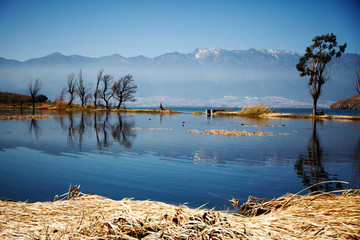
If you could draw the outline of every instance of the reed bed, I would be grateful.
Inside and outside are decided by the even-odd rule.
[[[303,119],[310,119],[325,120],[329,120],[348,121],[360,121],[360,116],[340,115],[326,115],[328,114],[320,115],[316,115],[314,116],[310,114],[298,115],[300,114],[281,113],[267,113],[263,115],[262,116],[262,117],[269,118],[284,118]]]
[[[17,120],[32,119],[36,120],[37,119],[47,119],[52,118],[52,116],[46,115],[0,115],[0,120]]]
[[[235,137],[242,136],[281,136],[290,135],[287,133],[281,133],[277,135],[273,133],[255,132],[248,132],[244,130],[243,131],[235,130],[220,130],[214,129],[201,131],[194,129],[192,130],[188,130],[186,131],[192,134],[211,135],[216,135],[235,136]]]
[[[349,190],[337,195],[333,193],[319,193],[315,195],[309,195],[287,194],[282,197],[268,201],[260,201],[250,197],[247,203],[253,209],[264,209],[262,213],[257,210],[255,214],[242,215],[232,212],[223,212],[205,209],[191,209],[184,205],[176,206],[154,201],[138,201],[130,199],[125,199],[118,201],[95,195],[80,194],[78,186],[70,187],[69,192],[63,195],[68,200],[32,203],[8,201],[0,201],[0,239],[7,239],[360,239],[360,199],[359,190]],[[232,204],[238,208],[238,201],[233,199]]]
[[[214,116],[260,116],[265,114],[274,113],[275,111],[266,106],[264,103],[259,103],[259,104],[252,106],[254,105],[243,106],[243,108],[241,110],[237,111],[218,111],[214,113]]]

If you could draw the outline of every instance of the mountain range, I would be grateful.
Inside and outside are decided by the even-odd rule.
[[[43,57],[30,59],[23,62],[0,57],[0,73],[1,91],[25,93],[28,82],[33,79],[39,78],[44,84],[42,93],[53,99],[57,96],[66,84],[67,75],[72,72],[77,72],[81,69],[86,82],[91,86],[95,83],[97,71],[101,68],[105,69],[103,73],[113,75],[115,80],[127,74],[132,74],[138,87],[137,100],[134,104],[144,106],[157,106],[161,100],[164,105],[181,106],[213,106],[219,107],[226,106],[233,107],[264,102],[272,107],[310,107],[312,100],[307,88],[307,78],[300,78],[296,66],[301,55],[290,51],[265,49],[229,50],[218,48],[202,48],[186,54],[176,52],[164,54],[158,57],[150,58],[141,55],[136,57],[124,57],[118,54],[95,58],[76,55],[65,56],[57,52]],[[324,108],[339,100],[354,95],[352,84],[355,63],[360,62],[360,54],[346,53],[339,58],[334,58],[328,65],[331,80],[324,85],[324,91],[319,103]]]

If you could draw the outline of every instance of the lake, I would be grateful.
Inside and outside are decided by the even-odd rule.
[[[71,113],[49,112],[54,118],[43,120],[0,121],[0,197],[10,199],[33,202],[38,201],[51,201],[55,195],[67,192],[70,183],[81,186],[80,192],[93,193],[114,199],[131,198],[142,200],[150,199],[173,204],[187,203],[191,207],[198,207],[206,203],[208,208],[224,209],[230,207],[228,200],[234,197],[244,203],[250,195],[263,198],[271,198],[278,197],[288,192],[295,193],[320,181],[339,180],[350,183],[328,183],[315,186],[311,190],[331,191],[341,189],[360,188],[360,121],[314,121],[307,119],[262,119],[209,117],[202,115],[181,114],[165,115],[104,112],[90,113]],[[194,129],[201,131],[208,129],[219,129],[271,133],[277,136],[246,136],[242,137],[193,134],[186,131]],[[9,113],[15,110],[2,110]]]

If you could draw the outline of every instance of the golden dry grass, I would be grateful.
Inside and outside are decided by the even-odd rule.
[[[360,116],[340,115],[326,115],[328,114],[322,115],[317,115],[315,116],[307,114],[301,115],[297,114],[283,113],[269,113],[262,115],[262,117],[269,118],[287,118],[304,119],[308,119],[327,120],[331,120],[350,121],[360,121]]]
[[[173,131],[173,128],[148,128],[149,131]]]
[[[117,201],[95,195],[86,195],[79,197],[72,197],[68,200],[63,201],[31,203],[4,201],[0,201],[0,239],[7,239],[360,239],[360,198],[359,191],[346,191],[341,195],[326,193],[304,196],[289,194],[266,203],[270,210],[267,214],[251,217],[247,217],[239,214],[203,209],[191,209],[183,205],[176,206],[154,201],[139,201],[128,199]]]
[[[252,106],[254,105],[243,106],[243,108],[241,110],[237,111],[218,111],[214,113],[214,116],[259,116],[270,113],[274,113],[274,110],[271,109],[264,104],[263,103],[259,103],[259,104]]]
[[[201,131],[194,129],[192,130],[188,130],[186,131],[193,134],[210,135],[215,135],[234,136],[236,137],[241,136],[281,136],[290,135],[287,133],[281,133],[278,135],[272,133],[256,132],[248,132],[244,130],[243,131],[235,130],[222,130],[214,129]]]
[[[16,120],[33,119],[47,119],[52,118],[52,116],[46,115],[0,115],[0,120]]]
[[[152,108],[154,109],[134,109],[122,108],[120,109],[110,109],[113,111],[119,112],[136,113],[142,113],[159,114],[177,114],[181,112],[174,111],[170,109],[167,109],[163,110]]]

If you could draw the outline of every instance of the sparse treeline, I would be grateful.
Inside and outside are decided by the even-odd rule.
[[[86,84],[81,70],[77,73],[69,73],[67,77],[67,86],[63,88],[59,95],[55,101],[58,102],[64,101],[66,93],[68,96],[68,106],[71,107],[74,101],[78,97],[81,103],[81,106],[87,105],[92,99],[94,107],[95,109],[103,102],[106,108],[110,109],[110,105],[111,98],[118,102],[116,105],[118,110],[124,102],[134,102],[135,98],[134,94],[135,94],[137,90],[137,86],[134,82],[133,76],[129,74],[120,78],[119,80],[113,81],[114,77],[108,74],[104,74],[104,69],[100,68],[98,72],[96,80],[95,88],[92,93],[90,84]]]

